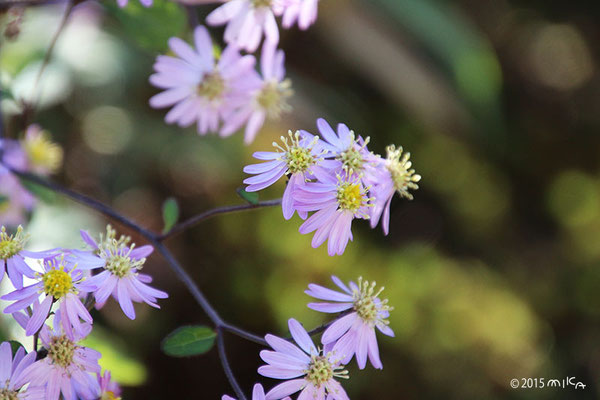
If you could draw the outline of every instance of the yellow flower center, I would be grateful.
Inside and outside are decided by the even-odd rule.
[[[400,196],[412,200],[413,196],[409,191],[409,189],[417,190],[419,187],[416,183],[421,180],[421,176],[415,173],[415,169],[411,169],[412,163],[410,160],[410,153],[405,153],[402,156],[403,148],[400,146],[397,150],[394,145],[387,146],[387,159],[386,166],[392,177],[396,191],[398,192]]]
[[[106,264],[105,269],[109,271],[114,275],[120,278],[124,277],[130,273],[132,266],[132,261],[129,257],[121,255],[115,255],[109,259]]]
[[[135,248],[135,244],[130,244],[131,238],[128,236],[121,235],[119,239],[116,238],[116,231],[108,224],[106,238],[101,237],[98,251],[98,255],[106,260],[104,268],[121,279],[136,270],[142,269],[146,259],[134,259],[130,257],[131,251]]]
[[[213,72],[205,75],[202,81],[197,88],[197,94],[202,97],[205,97],[211,101],[222,97],[223,93],[225,89],[225,81],[218,72]]]
[[[252,0],[252,5],[254,8],[267,7],[271,7],[272,1],[273,0]]]
[[[340,209],[345,210],[349,210],[355,213],[362,206],[366,204],[366,199],[364,194],[361,189],[361,185],[358,183],[342,182],[338,185],[336,198]]]
[[[294,135],[291,130],[288,133],[288,137],[280,136],[284,146],[284,148],[275,142],[274,141],[273,146],[282,151],[284,155],[281,159],[285,161],[287,165],[289,173],[305,172],[318,161],[318,157],[312,154],[312,149],[319,139],[315,136],[312,142],[305,146],[300,146],[301,134],[297,131]]]
[[[362,276],[358,280],[358,290],[354,292],[354,309],[362,320],[368,323],[373,324],[378,321],[387,325],[390,322],[386,319],[381,317],[381,313],[384,312],[393,310],[393,307],[388,306],[388,300],[384,299],[382,302],[378,297],[384,289],[382,286],[379,290],[375,291],[376,282],[363,281]]]
[[[340,161],[344,170],[351,175],[354,172],[358,172],[362,171],[364,166],[365,160],[363,156],[362,152],[369,142],[371,138],[367,137],[362,146],[358,147],[355,138],[354,132],[351,130],[351,146],[343,152],[340,153],[336,158],[336,160]]]
[[[8,235],[4,226],[1,227],[0,234],[0,259],[6,260],[12,257],[20,252],[24,248],[25,242],[27,238],[23,231],[23,229],[20,225],[17,229],[16,233],[13,235]]]
[[[48,349],[48,356],[52,363],[60,366],[64,368],[68,367],[72,364],[74,355],[78,346],[65,335],[61,336],[53,337],[50,345]]]
[[[311,355],[311,360],[305,373],[305,378],[315,386],[319,387],[335,377],[344,379],[348,379],[348,371],[344,370],[342,366],[334,366],[330,360],[331,352],[326,355]]]
[[[50,172],[54,172],[59,169],[63,161],[63,149],[57,144],[51,141],[47,132],[43,131],[40,131],[35,134],[26,136],[22,143],[25,152],[32,166],[41,168]]]
[[[60,299],[73,290],[73,284],[71,276],[65,271],[63,266],[61,266],[60,269],[53,269],[43,274],[42,279],[44,287],[44,292],[48,295],[52,296],[56,299]]]
[[[4,389],[0,389],[0,400],[19,400],[17,392],[6,388],[2,388]]]
[[[102,393],[100,400],[120,400],[123,399],[119,396],[118,396],[111,391],[107,391]]]
[[[291,80],[287,79],[279,83],[275,81],[266,83],[261,90],[257,97],[257,102],[262,109],[266,110],[267,114],[270,118],[276,119],[279,118],[282,112],[287,112],[291,111],[291,108],[287,102],[287,99],[294,93],[291,89]]]

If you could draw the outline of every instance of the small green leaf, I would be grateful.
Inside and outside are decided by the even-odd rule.
[[[9,201],[9,198],[7,196],[1,195],[0,196],[0,205],[2,205],[4,203]]]
[[[10,340],[9,343],[10,343],[13,356],[14,356],[20,347],[25,347],[19,342],[14,340]]]
[[[34,196],[47,203],[53,203],[56,199],[56,195],[53,191],[35,183],[33,183],[24,179],[20,179],[22,186],[34,195]]]
[[[253,205],[257,205],[259,201],[259,197],[258,193],[254,192],[247,192],[243,189],[239,187],[236,191],[240,197],[249,203]]]
[[[179,217],[179,207],[176,199],[172,198],[168,198],[163,205],[163,218],[164,224],[163,233],[169,232],[176,223]]]
[[[183,357],[203,354],[207,352],[213,347],[217,333],[208,327],[198,325],[196,326],[184,326],[177,329],[167,336],[162,342],[161,347],[165,354],[175,357]]]

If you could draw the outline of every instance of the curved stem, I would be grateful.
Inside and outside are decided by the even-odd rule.
[[[217,215],[231,213],[246,210],[275,206],[281,204],[281,199],[275,199],[261,202],[255,204],[246,204],[220,207],[208,210],[190,218],[185,221],[175,225],[169,232],[158,236],[158,240],[163,241],[205,220]]]
[[[268,347],[266,340],[259,336],[246,331],[235,326],[225,322],[221,327],[222,329],[227,331],[240,337],[263,346]]]
[[[217,327],[217,344],[219,356],[224,371],[239,400],[246,400],[245,396],[237,381],[229,364],[226,353],[222,327]]]

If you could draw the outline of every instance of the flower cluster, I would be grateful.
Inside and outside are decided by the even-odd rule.
[[[253,157],[266,162],[245,166],[244,172],[255,175],[244,180],[250,193],[268,187],[285,175],[289,180],[282,199],[283,218],[290,219],[295,212],[305,221],[299,228],[300,234],[314,233],[312,247],[318,247],[328,240],[328,255],[341,255],[352,238],[351,225],[355,218],[370,219],[372,229],[381,221],[385,235],[389,232],[390,203],[395,192],[407,199],[413,198],[409,190],[419,189],[417,183],[421,178],[412,168],[410,153],[403,153],[402,147],[388,146],[386,159],[367,150],[369,139],[358,136],[344,124],[339,124],[336,133],[324,119],[319,119],[316,123],[322,138],[304,131],[290,132],[288,137],[282,137],[283,146],[275,143],[276,152],[256,152]],[[308,211],[314,213],[308,218]]]
[[[265,335],[265,340],[272,349],[260,351],[260,357],[266,364],[258,368],[259,375],[271,378],[285,380],[266,393],[260,384],[254,385],[253,400],[279,400],[300,391],[298,399],[327,400],[349,400],[348,396],[340,383],[340,379],[344,380],[350,377],[345,367],[355,355],[359,369],[365,369],[367,357],[375,368],[382,369],[375,328],[388,336],[394,336],[387,319],[392,308],[387,304],[388,300],[379,298],[384,288],[376,290],[376,283],[358,279],[358,284],[352,281],[347,286],[339,278],[332,276],[334,282],[342,291],[336,291],[311,283],[305,293],[313,297],[328,302],[307,304],[309,308],[326,313],[341,313],[337,319],[329,323],[321,338],[321,346],[316,346],[310,335],[298,321],[292,318],[288,322],[289,331],[295,344],[285,339],[269,334]],[[221,400],[236,400],[226,395]]]
[[[207,24],[213,26],[226,25],[224,36],[226,46],[221,53],[216,52],[208,31],[204,26],[195,27],[193,47],[177,37],[169,39],[169,46],[175,56],[158,55],[154,67],[155,72],[150,78],[150,83],[164,91],[150,98],[150,105],[155,108],[172,107],[165,117],[167,123],[185,127],[195,124],[199,134],[216,133],[225,138],[245,126],[245,143],[252,142],[267,119],[278,119],[283,112],[292,110],[287,102],[292,93],[290,80],[285,78],[285,57],[283,51],[277,49],[279,41],[279,30],[276,17],[282,17],[282,27],[289,28],[296,24],[302,29],[307,29],[316,20],[318,0],[229,0],[209,14],[206,19]],[[259,71],[255,70],[256,59],[254,55],[263,40]],[[242,55],[243,51],[251,54]]]
[[[27,172],[31,172],[43,175],[48,175],[57,171],[62,164],[63,156],[62,148],[50,140],[49,133],[34,124],[29,126],[20,140],[0,139],[0,152],[2,156],[0,164],[0,224],[4,225],[15,226],[24,222],[27,213],[36,205],[36,199],[22,184],[18,178],[9,172],[8,167]]]
[[[92,248],[88,250],[58,248],[40,252],[25,251],[27,237],[20,226],[10,235],[3,225],[0,232],[0,282],[6,271],[14,290],[2,296],[3,300],[13,302],[2,311],[11,315],[25,331],[25,335],[40,339],[45,351],[34,352],[25,355],[21,347],[13,357],[9,343],[0,344],[0,386],[0,399],[37,399],[58,400],[61,395],[65,399],[116,399],[120,392],[118,385],[112,381],[108,370],[102,374],[98,361],[102,354],[79,343],[92,332],[93,318],[89,311],[96,299],[96,308],[101,308],[112,294],[128,317],[134,320],[135,314],[132,302],[143,302],[158,308],[156,301],[167,297],[166,293],[150,287],[151,277],[139,272],[153,250],[152,246],[136,247],[127,236],[117,237],[115,230],[108,226],[105,236],[101,235],[98,243],[85,231],[81,232],[82,239]]]

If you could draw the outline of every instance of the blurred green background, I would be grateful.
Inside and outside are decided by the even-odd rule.
[[[155,56],[166,51],[169,36],[191,37],[185,13],[178,5],[161,0],[147,10],[134,1],[122,11],[111,0],[77,6],[41,82],[40,110],[34,118],[65,147],[65,165],[57,180],[74,189],[104,201],[146,227],[161,230],[161,205],[170,195],[178,198],[184,218],[212,207],[243,202],[235,194],[254,151],[271,149],[271,142],[290,129],[305,129],[316,134],[315,119],[323,116],[332,123],[345,122],[359,134],[371,137],[370,149],[381,153],[389,142],[406,147],[422,180],[414,201],[393,200],[389,237],[361,222],[354,225],[354,240],[342,257],[327,257],[326,248],[311,249],[309,237],[297,233],[301,220],[284,221],[280,209],[264,209],[214,218],[167,243],[225,318],[256,333],[285,334],[287,318],[295,317],[309,328],[324,322],[324,316],[305,307],[310,299],[302,292],[310,281],[329,286],[331,273],[349,281],[361,275],[386,287],[384,293],[395,308],[390,319],[397,338],[379,336],[384,370],[350,368],[351,380],[344,385],[352,399],[513,399],[600,398],[600,79],[599,68],[600,3],[486,0],[322,0],[317,23],[309,31],[283,30],[281,43],[294,87],[293,112],[276,123],[267,124],[253,145],[244,147],[241,134],[225,139],[198,136],[193,128],[183,130],[163,123],[164,110],[151,110],[147,100],[158,91],[147,83]],[[203,357],[176,360],[160,353],[159,341],[179,325],[210,322],[157,254],[146,265],[157,286],[171,294],[159,310],[136,306],[139,318],[130,322],[112,300],[96,317],[95,333],[89,342],[104,354],[104,363],[125,386],[125,399],[215,399],[232,391],[222,373],[215,350]],[[15,138],[24,128],[17,99],[30,98],[33,80],[61,16],[61,5],[27,9],[18,37],[1,40],[0,81],[9,94],[2,103],[8,133]],[[38,206],[29,225],[33,246],[83,246],[77,231],[82,228],[100,233],[105,223],[99,216],[59,197]],[[248,393],[258,377],[260,347],[229,335],[226,339],[234,370]],[[586,389],[510,389],[510,378],[565,378],[570,376],[586,384]],[[260,195],[264,199],[280,197],[285,183],[281,182]],[[215,6],[200,6],[198,12],[201,19]],[[7,12],[0,17],[4,26],[15,17]],[[18,332],[3,318],[4,331]],[[223,29],[213,29],[214,40],[220,39]],[[261,379],[267,388],[277,382]]]

